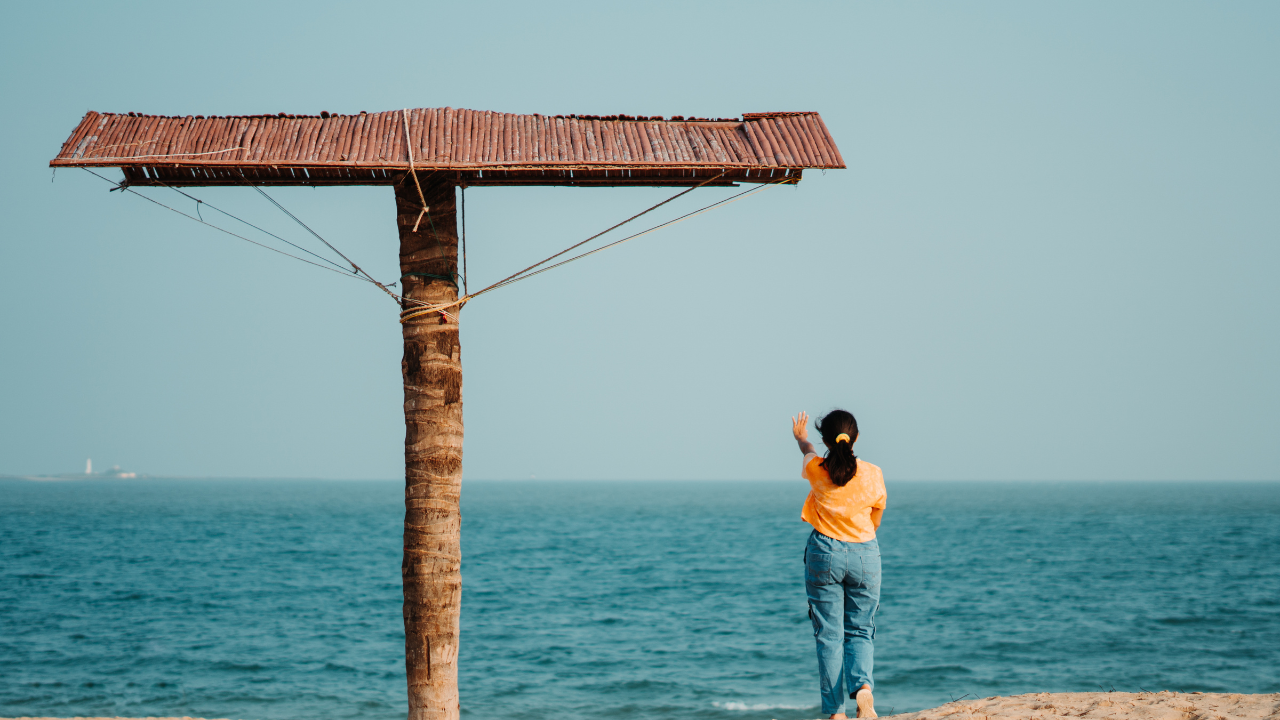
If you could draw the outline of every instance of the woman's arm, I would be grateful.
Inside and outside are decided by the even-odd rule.
[[[807,413],[802,411],[798,416],[792,418],[793,431],[793,435],[798,443],[800,451],[805,455],[815,452],[814,446],[807,440],[807,428],[808,418]]]
[[[883,508],[872,508],[870,515],[870,519],[873,525],[873,528],[877,530],[880,526],[884,510]]]

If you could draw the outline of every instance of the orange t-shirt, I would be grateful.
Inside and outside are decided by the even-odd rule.
[[[801,477],[809,481],[812,489],[803,506],[801,518],[821,533],[835,539],[850,542],[868,542],[877,536],[870,518],[872,508],[886,508],[887,495],[881,468],[858,458],[856,474],[843,488],[834,484],[821,464],[822,458],[811,452],[804,457]]]

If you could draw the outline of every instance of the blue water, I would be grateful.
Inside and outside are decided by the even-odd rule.
[[[403,718],[405,703],[399,573],[402,490],[398,482],[124,480],[87,482],[0,481],[0,715],[199,716],[257,719]],[[877,639],[877,706],[882,713],[926,708],[959,696],[1098,689],[1278,692],[1280,684],[1280,483],[892,483],[881,539],[885,586]],[[817,717],[816,663],[803,595],[801,557],[807,527],[798,521],[803,482],[565,483],[467,482],[464,487],[464,589],[460,687],[464,717],[498,714],[523,718],[703,718],[714,720],[792,719]]]

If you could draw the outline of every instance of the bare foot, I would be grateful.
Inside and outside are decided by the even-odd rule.
[[[848,720],[846,713],[835,713],[830,716],[829,720]]]
[[[878,717],[874,709],[874,701],[872,691],[868,685],[864,685],[856,692],[857,714],[857,718],[874,718]]]

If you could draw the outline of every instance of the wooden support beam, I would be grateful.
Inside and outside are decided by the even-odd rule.
[[[407,720],[458,720],[457,668],[461,590],[459,507],[463,444],[462,383],[458,324],[439,313],[414,319],[403,325],[403,363],[406,473],[404,543],[402,569],[409,711]],[[395,187],[403,296],[432,303],[456,301],[458,292],[455,279],[458,266],[458,242],[454,184],[447,182],[430,183],[420,177],[429,213],[421,214],[423,204],[411,176]]]

